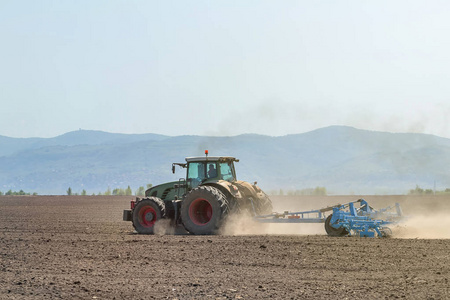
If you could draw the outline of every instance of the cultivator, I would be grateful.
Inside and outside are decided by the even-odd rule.
[[[363,198],[358,200],[344,204],[340,204],[316,210],[296,212],[273,213],[269,215],[255,216],[255,220],[262,223],[325,223],[325,229],[328,235],[333,236],[337,236],[358,235],[362,237],[389,237],[392,233],[390,225],[398,223],[403,215],[400,205],[397,202],[394,207],[389,207],[378,210],[373,209]],[[359,207],[354,206],[359,202]],[[395,212],[391,211],[395,208]],[[327,215],[330,211],[331,214]]]

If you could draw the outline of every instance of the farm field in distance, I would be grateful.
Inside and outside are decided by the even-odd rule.
[[[122,222],[122,211],[129,208],[130,196],[0,196],[0,299],[263,299],[267,298],[286,299],[372,299],[395,298],[418,299],[448,299],[450,295],[450,196],[368,196],[363,198],[377,209],[399,202],[408,218],[405,223],[395,228],[393,238],[327,237],[322,224],[256,224],[248,220],[230,219],[222,234],[212,236],[174,235],[162,225],[158,235],[135,235],[131,222]],[[271,196],[275,212],[315,209],[359,199],[360,196],[313,196]]]

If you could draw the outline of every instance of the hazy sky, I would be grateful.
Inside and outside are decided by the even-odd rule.
[[[2,0],[0,4],[0,135],[16,137],[51,137],[81,128],[126,133],[157,133],[171,135],[235,135],[243,133],[257,133],[276,136],[303,132],[331,125],[347,125],[365,129],[398,132],[421,132],[450,137],[450,1],[335,1],[244,1],[161,1],[32,1]]]

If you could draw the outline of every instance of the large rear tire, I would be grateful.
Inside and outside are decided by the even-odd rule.
[[[164,202],[160,199],[156,197],[149,197],[144,199],[143,199],[137,203],[133,210],[132,218],[132,222],[135,229],[138,233],[143,234],[154,234],[154,226],[156,222],[165,217],[165,206]]]
[[[339,228],[336,228],[332,227],[330,223],[331,223],[332,214],[330,214],[325,221],[325,229],[328,235],[331,236],[336,237],[340,237],[348,235],[349,232],[344,228],[343,227]]]
[[[228,213],[229,209],[228,202],[224,194],[217,188],[210,186],[200,186],[190,191],[181,204],[181,219],[184,226],[191,234],[202,235],[213,234],[217,232]]]

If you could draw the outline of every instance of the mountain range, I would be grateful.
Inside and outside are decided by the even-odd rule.
[[[149,183],[154,185],[169,181],[173,181],[185,176],[184,170],[178,169],[175,175],[171,171],[171,162],[184,162],[184,157],[204,155],[204,150],[208,149],[211,156],[233,156],[241,160],[236,165],[238,180],[257,181],[262,190],[298,190],[317,187],[326,187],[329,194],[403,194],[416,187],[444,189],[450,186],[450,174],[446,168],[450,162],[450,139],[432,135],[413,133],[393,133],[370,131],[344,126],[331,126],[304,133],[275,137],[252,134],[223,137],[199,136],[169,136],[154,134],[118,134],[99,131],[82,130],[70,132],[53,138],[15,138],[0,136],[0,192],[21,190],[43,194],[64,194],[69,187],[75,192],[86,190],[89,194],[102,192],[109,188],[125,188],[130,185],[134,190]]]

